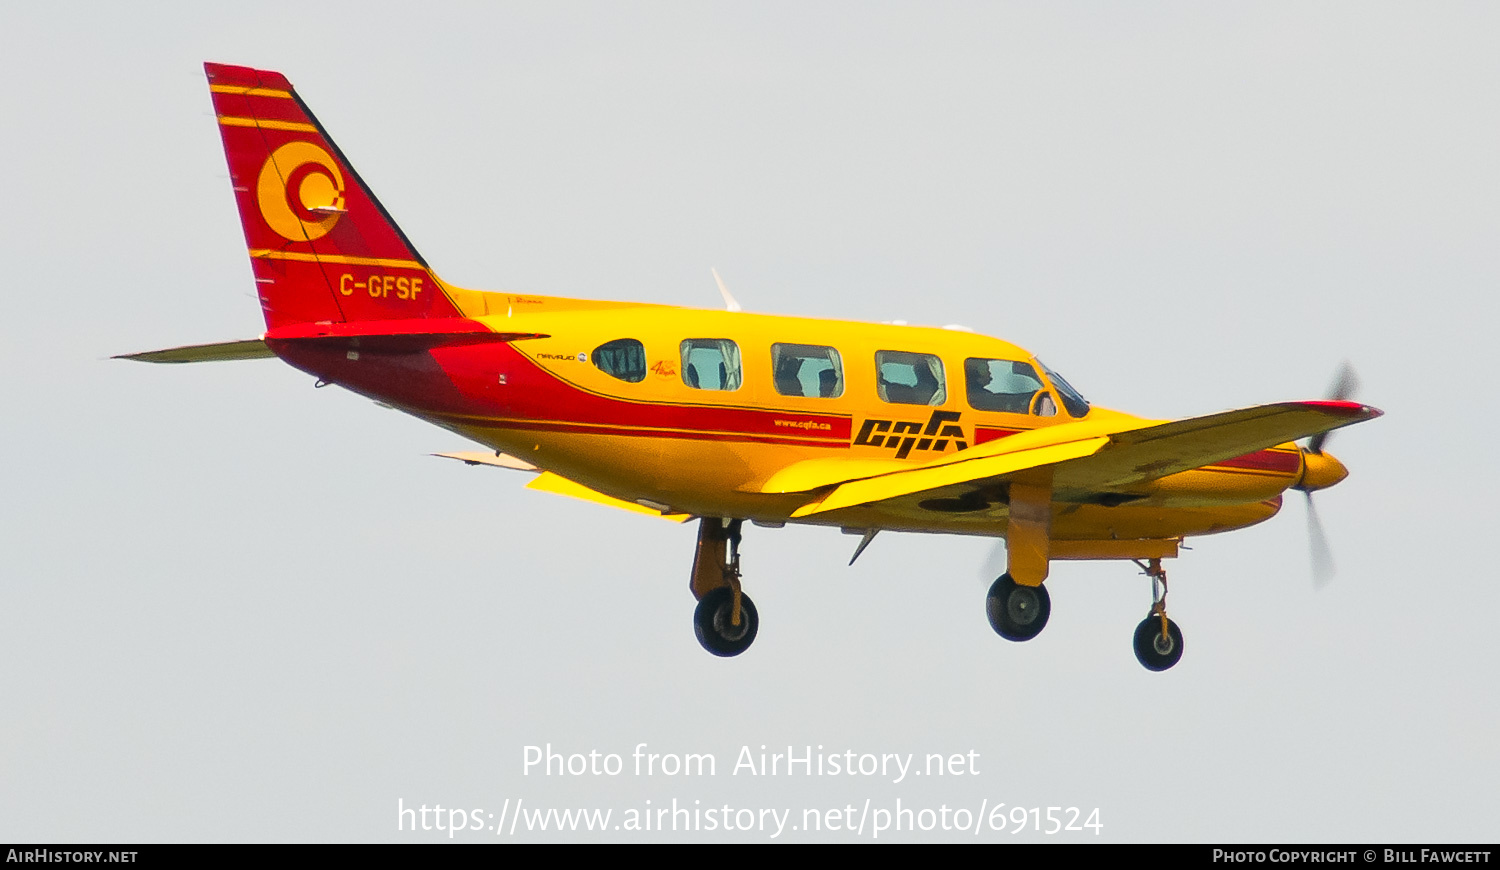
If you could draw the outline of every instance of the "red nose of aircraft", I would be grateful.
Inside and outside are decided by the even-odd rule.
[[[1306,492],[1311,492],[1328,488],[1340,482],[1349,475],[1348,469],[1337,459],[1330,454],[1322,452],[1314,452],[1303,449],[1303,473],[1293,488]]]

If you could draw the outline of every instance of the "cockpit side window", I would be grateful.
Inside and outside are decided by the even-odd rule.
[[[589,357],[593,364],[603,372],[621,380],[632,383],[639,383],[645,379],[646,371],[646,359],[642,343],[634,339],[625,338],[610,341],[594,349]]]
[[[683,382],[690,387],[697,389],[734,391],[740,388],[742,381],[742,371],[738,346],[730,339],[687,339],[680,343]]]
[[[946,400],[945,376],[941,360],[935,355],[895,351],[878,351],[875,356],[878,394],[883,401],[890,403],[941,406]]]
[[[1061,397],[1064,406],[1073,418],[1082,418],[1090,412],[1090,403],[1058,373],[1048,367],[1042,361],[1037,360]]]
[[[837,350],[832,347],[778,343],[772,345],[772,366],[774,387],[779,394],[786,396],[833,398],[841,396],[844,390],[841,360]]]
[[[1030,411],[1037,392],[1044,389],[1043,383],[1030,363],[997,359],[969,358],[965,360],[965,377],[968,402],[974,410],[1025,414]]]

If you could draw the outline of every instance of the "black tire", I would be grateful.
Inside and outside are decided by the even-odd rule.
[[[986,608],[991,627],[1002,637],[1012,641],[1023,641],[1031,639],[1038,635],[1046,625],[1050,614],[1050,596],[1045,586],[1028,587],[1015,583],[1008,574],[1004,574],[993,583],[987,595]]]
[[[721,657],[730,657],[738,655],[748,649],[755,638],[758,630],[758,615],[755,607],[748,595],[741,593],[741,622],[739,626],[732,625],[733,593],[728,586],[712,589],[698,603],[694,617],[696,638],[708,652]]]
[[[1179,628],[1173,620],[1167,619],[1167,636],[1163,638],[1161,630],[1161,617],[1153,613],[1139,624],[1134,634],[1134,648],[1136,656],[1142,666],[1152,671],[1164,671],[1174,666],[1181,658],[1183,651],[1183,639]]]

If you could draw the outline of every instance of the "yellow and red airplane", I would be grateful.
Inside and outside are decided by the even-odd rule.
[[[1094,406],[1031,353],[1001,340],[949,329],[822,320],[630,303],[472,291],[449,285],[431,270],[281,73],[206,63],[207,76],[267,329],[259,339],[127,355],[132,359],[165,363],[277,357],[314,376],[444,427],[490,449],[451,457],[537,473],[531,487],[671,519],[699,521],[691,578],[697,638],[710,653],[728,657],[745,651],[756,636],[759,614],[741,588],[738,552],[743,521],[774,528],[790,522],[838,527],[863,537],[854,557],[882,530],[1004,537],[1008,569],[989,588],[986,612],[995,631],[1011,641],[1036,637],[1051,612],[1045,581],[1053,559],[1132,559],[1151,576],[1154,604],[1135,632],[1136,655],[1149,670],[1169,669],[1183,653],[1182,634],[1166,613],[1163,559],[1175,557],[1184,537],[1247,527],[1276,515],[1288,488],[1311,492],[1338,483],[1348,471],[1321,447],[1325,433],[1381,414],[1340,394],[1329,400],[1272,404],[1175,421],[1149,420]]]

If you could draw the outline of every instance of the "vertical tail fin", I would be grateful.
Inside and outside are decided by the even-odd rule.
[[[208,62],[205,68],[267,327],[309,323],[463,316],[415,249],[281,74]]]

